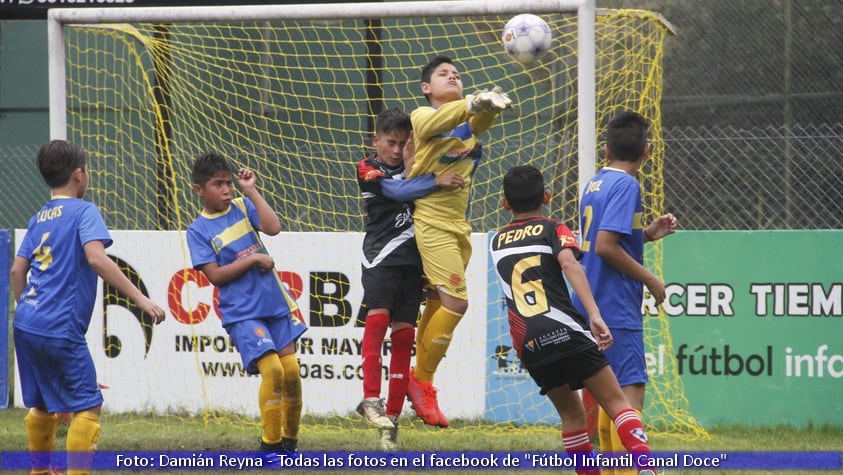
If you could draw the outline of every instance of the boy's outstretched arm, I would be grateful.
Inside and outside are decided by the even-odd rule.
[[[586,277],[581,265],[577,260],[572,249],[566,248],[558,254],[557,259],[562,269],[565,276],[582,303],[588,315],[591,331],[596,340],[600,350],[604,350],[612,344],[613,339],[610,330],[603,320],[598,307],[591,291]]]
[[[84,248],[87,260],[91,266],[103,280],[125,295],[145,313],[152,317],[153,323],[158,324],[164,321],[165,315],[164,310],[143,294],[123,273],[112,259],[107,256],[102,240],[94,240],[85,243]]]
[[[468,120],[471,116],[468,110],[466,99],[462,99],[447,103],[436,109],[426,106],[418,108],[411,112],[411,117],[413,128],[413,136],[415,140],[425,141],[440,134],[448,132]]]
[[[397,201],[413,201],[441,189],[450,190],[460,188],[464,186],[464,181],[460,175],[454,172],[450,172],[439,175],[435,175],[431,173],[420,176],[402,180],[382,179],[381,184],[383,191],[385,197]]]
[[[494,123],[498,115],[504,110],[512,108],[512,100],[504,93],[500,87],[495,86],[491,92],[482,91],[466,97],[471,111],[471,104],[481,98],[482,102],[478,110],[469,120],[472,130],[477,134],[487,131]]]
[[[250,199],[255,206],[259,217],[259,230],[264,233],[271,236],[277,235],[282,229],[280,221],[277,214],[269,205],[257,189],[256,184],[257,176],[252,170],[245,168],[241,168],[238,173],[238,183],[244,195]]]

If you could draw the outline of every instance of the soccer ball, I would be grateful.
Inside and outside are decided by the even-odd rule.
[[[503,29],[502,38],[506,52],[516,60],[525,65],[529,65],[533,63],[546,53],[550,49],[552,36],[550,28],[546,22],[538,16],[530,14],[521,14],[514,17],[507,22]]]

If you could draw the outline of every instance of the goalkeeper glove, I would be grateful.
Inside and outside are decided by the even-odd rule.
[[[475,114],[479,112],[484,112],[496,114],[506,109],[512,108],[512,100],[504,93],[500,87],[496,86],[491,91],[483,90],[476,92],[472,95],[467,96],[467,106],[469,114]]]

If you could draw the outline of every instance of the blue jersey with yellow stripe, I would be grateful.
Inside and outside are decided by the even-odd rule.
[[[641,307],[644,284],[608,266],[595,252],[596,239],[599,231],[609,231],[621,234],[620,246],[636,261],[643,264],[643,209],[640,185],[634,177],[617,168],[605,167],[586,183],[580,205],[581,248],[584,252],[582,263],[592,292],[603,317],[610,329],[642,330],[643,326]],[[580,311],[585,310],[576,295],[572,300]]]
[[[214,263],[222,267],[257,252],[267,253],[256,232],[259,222],[259,218],[256,208],[248,198],[236,198],[226,211],[214,214],[201,213],[187,229],[187,242],[194,268],[200,269],[205,264]],[[294,299],[289,295],[276,272],[261,272],[256,266],[252,266],[249,270],[229,283],[219,286],[219,309],[224,327],[236,322],[256,318],[279,318],[290,314],[297,309]]]
[[[112,240],[101,215],[95,204],[76,198],[66,197],[53,197],[29,222],[26,234],[16,255],[30,261],[29,277],[15,311],[14,327],[23,331],[49,337],[83,341],[91,319],[97,293],[97,272],[89,265],[84,249],[86,243],[99,239],[106,248],[112,244]]]

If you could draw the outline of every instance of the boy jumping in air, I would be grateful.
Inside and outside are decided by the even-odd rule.
[[[453,190],[444,189],[416,199],[414,215],[416,239],[426,277],[432,290],[418,323],[416,339],[416,363],[411,375],[407,393],[417,414],[426,424],[447,427],[450,423],[440,409],[433,383],[435,373],[451,342],[455,329],[468,307],[465,273],[471,254],[470,236],[471,230],[468,218],[469,193],[473,174],[481,158],[481,146],[476,135],[490,129],[500,112],[512,106],[512,101],[497,88],[463,97],[463,83],[457,67],[449,57],[439,54],[424,66],[421,73],[421,90],[431,105],[419,107],[411,113],[415,148],[415,162],[407,176],[411,178],[429,173],[440,174],[450,172],[458,173],[464,180],[464,186]]]

